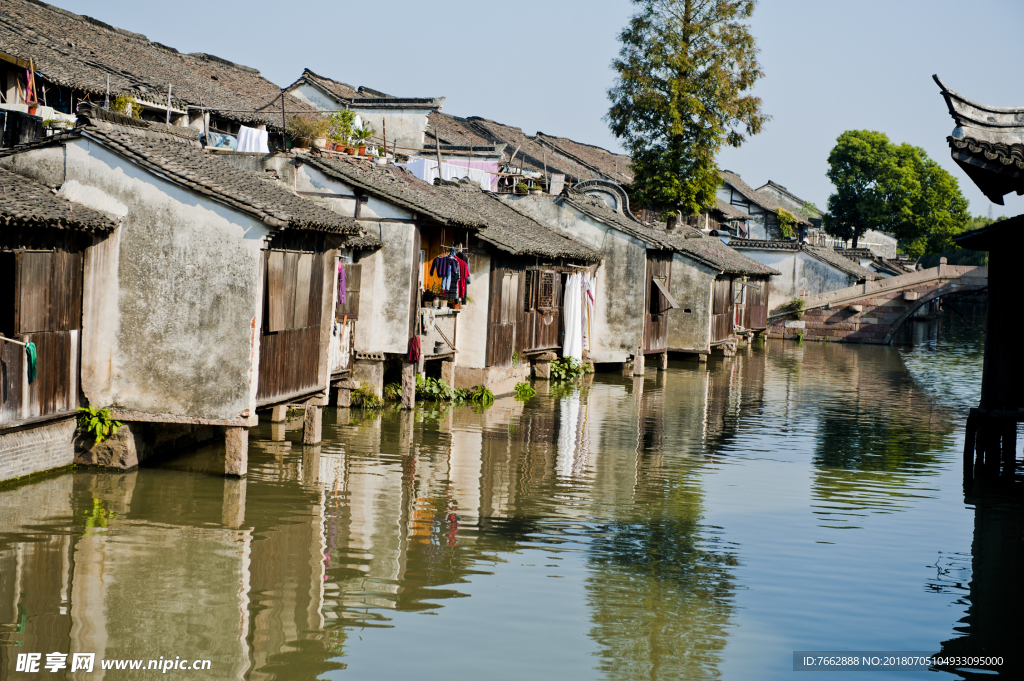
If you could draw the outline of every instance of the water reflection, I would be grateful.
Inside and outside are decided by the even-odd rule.
[[[906,516],[937,495],[943,471],[957,466],[954,430],[959,415],[935,385],[950,365],[941,347],[908,349],[771,343],[712,363],[680,362],[645,377],[589,376],[579,387],[538,384],[538,395],[525,404],[505,397],[488,410],[420,404],[415,412],[325,412],[323,445],[303,447],[298,425],[262,425],[251,433],[250,474],[243,482],[206,474],[214,449],[127,474],[82,471],[0,492],[0,669],[10,674],[17,652],[95,651],[100,659],[144,659],[180,655],[213,660],[211,678],[296,679],[417,675],[423,678],[557,676],[568,678],[662,679],[719,677],[751,615],[740,603],[757,573],[813,554],[820,588],[871,594],[873,576],[843,573],[842,554],[790,553],[794,541],[814,546],[801,517],[835,543],[851,527],[889,539],[895,531],[863,522],[897,511]],[[725,474],[759,492],[783,477],[805,495],[781,495],[756,513],[773,516],[778,555],[764,553],[765,542],[735,539],[754,523],[748,515],[716,512]],[[969,547],[953,547],[929,568],[936,578],[927,588],[954,604],[965,595],[945,579],[964,578]],[[793,610],[791,621],[816,616],[778,579],[776,607]],[[423,665],[445,644],[460,648],[441,666]],[[973,623],[981,610],[973,604],[965,625],[984,639],[992,635]],[[979,555],[976,537],[970,602],[974,604]],[[854,619],[834,623],[840,633],[862,625]],[[919,359],[930,351],[942,362]],[[789,675],[785,668],[762,676]]]
[[[1024,587],[1020,579],[1020,569],[1024,561],[1024,500],[1018,490],[1005,491],[982,491],[968,495],[966,501],[974,505],[974,535],[971,549],[970,580],[965,584],[962,580],[963,570],[945,575],[939,580],[946,586],[953,586],[967,606],[966,615],[955,625],[956,636],[942,642],[941,654],[947,656],[1000,656],[1005,658],[1003,665],[974,665],[956,670],[962,678],[990,678],[991,673],[998,672],[1002,675],[1019,678],[1024,671],[1024,657],[1020,653],[1020,614],[1024,608]]]

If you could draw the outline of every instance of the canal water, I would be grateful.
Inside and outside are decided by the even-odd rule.
[[[977,403],[982,358],[981,313],[966,311],[914,324],[904,348],[774,341],[704,365],[682,360],[640,379],[597,373],[576,386],[537,384],[538,395],[525,403],[503,397],[488,409],[420,404],[414,412],[325,412],[323,445],[303,447],[300,426],[259,426],[250,436],[250,472],[246,480],[226,480],[209,472],[212,449],[127,473],[81,470],[0,491],[0,678],[61,678],[67,671],[18,674],[18,653],[96,653],[96,671],[67,678],[430,679],[791,679],[794,651],[950,651],[1001,654],[1020,639],[1022,513],[998,494],[964,494],[960,455],[966,410]],[[163,659],[210,660],[209,672],[102,671],[99,661]],[[924,672],[882,671],[870,678],[917,678]],[[832,673],[800,672],[796,678],[832,678]]]

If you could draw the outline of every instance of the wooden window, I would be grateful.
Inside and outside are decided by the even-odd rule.
[[[524,280],[524,311],[528,312],[534,309],[536,304],[535,302],[537,285],[538,271],[534,270],[526,270]]]
[[[537,309],[547,310],[555,308],[555,280],[559,273],[552,271],[540,271],[537,301]]]
[[[53,331],[66,331],[80,328],[82,281],[82,257],[80,253],[69,253],[65,251],[23,252],[17,254],[17,290],[16,333],[23,334]]]
[[[320,325],[323,300],[323,254],[269,251],[266,260],[266,330],[271,333],[285,330]]]
[[[501,289],[501,324],[508,324],[516,322],[517,311],[518,289],[519,278],[518,273],[510,272],[506,272],[502,278]]]
[[[343,305],[339,303],[336,308],[335,318],[340,321],[347,317],[350,320],[358,319],[361,281],[361,264],[344,264],[346,275],[346,303]]]

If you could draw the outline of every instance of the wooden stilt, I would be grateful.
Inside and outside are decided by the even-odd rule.
[[[963,470],[965,483],[974,479],[974,471],[977,431],[977,416],[972,409],[968,417],[965,428],[963,462]]]

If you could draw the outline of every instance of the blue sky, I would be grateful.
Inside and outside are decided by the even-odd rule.
[[[512,125],[618,149],[603,119],[608,106],[606,92],[614,77],[609,65],[618,51],[617,34],[635,8],[626,0],[561,0],[545,3],[385,0],[370,2],[299,0],[169,6],[135,0],[56,0],[53,4],[141,34],[184,52],[206,52],[256,68],[277,84],[291,83],[306,68],[336,79],[402,96],[446,96],[445,111],[460,116],[478,115]],[[823,208],[832,188],[825,175],[828,153],[840,133],[848,129],[879,129],[893,140],[921,146],[957,178],[975,214],[987,214],[991,205],[950,159],[945,139],[954,127],[930,75],[937,73],[954,89],[975,100],[999,106],[1024,105],[1024,89],[1018,76],[1024,60],[1024,2],[1015,0],[761,0],[752,22],[765,74],[755,89],[772,119],[763,132],[740,148],[723,151],[719,166],[738,172],[753,187],[771,179]],[[1024,197],[1011,196],[993,215],[1024,213]]]

